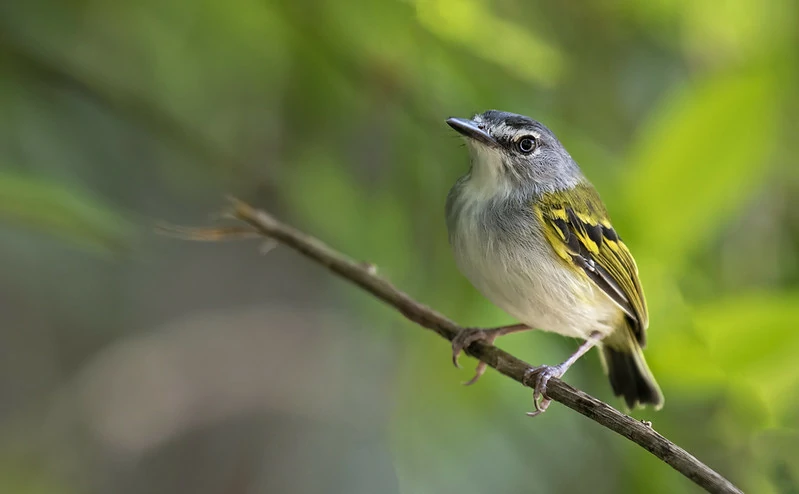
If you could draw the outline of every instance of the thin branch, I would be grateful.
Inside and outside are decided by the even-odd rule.
[[[255,209],[245,203],[232,199],[233,208],[232,217],[246,223],[263,236],[277,241],[295,250],[363,289],[396,309],[410,320],[421,326],[437,333],[450,342],[461,329],[459,325],[432,309],[416,301],[376,274],[372,266],[354,261],[337,252],[317,239],[280,222],[266,212]],[[736,486],[683,449],[671,442],[654,430],[650,424],[636,420],[618,411],[609,405],[553,377],[548,383],[546,392],[549,398],[556,401],[636,443],[709,492],[714,493],[743,493]],[[525,371],[530,368],[529,364],[491,345],[475,342],[466,349],[466,353],[486,364],[506,376],[524,385]],[[224,237],[223,233],[230,231],[235,238],[241,238],[241,230],[176,228],[165,227],[170,233],[192,240],[218,241]]]

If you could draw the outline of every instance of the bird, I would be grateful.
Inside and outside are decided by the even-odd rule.
[[[470,161],[469,170],[450,188],[445,209],[449,242],[459,271],[490,301],[520,323],[492,329],[463,328],[452,341],[452,357],[456,367],[459,353],[477,340],[492,344],[499,336],[536,329],[583,340],[575,353],[558,365],[542,365],[528,369],[523,380],[533,388],[533,416],[545,412],[551,401],[545,393],[548,380],[561,377],[579,358],[594,347],[599,347],[602,364],[615,396],[622,398],[629,409],[648,405],[661,409],[664,397],[643,356],[649,317],[636,263],[630,251],[613,226],[600,195],[553,132],[543,124],[527,116],[491,109],[469,119],[452,117],[445,121],[466,140]],[[482,362],[468,385],[476,381],[486,369]]]

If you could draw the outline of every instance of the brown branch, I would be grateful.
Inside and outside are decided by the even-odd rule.
[[[243,202],[233,200],[233,218],[246,223],[263,236],[277,241],[297,251],[356,285],[395,308],[407,318],[421,326],[434,331],[450,342],[461,329],[456,323],[430,308],[419,303],[377,275],[372,267],[349,259],[318,240],[280,222],[266,212],[254,209]],[[736,486],[683,449],[668,440],[653,429],[650,424],[636,420],[616,410],[609,405],[553,377],[547,384],[548,397],[631,440],[650,452],[707,491],[713,493],[743,493]],[[525,372],[531,365],[493,346],[475,342],[466,349],[466,353],[523,385]],[[190,229],[167,227],[166,231],[188,239],[213,241],[225,238],[231,233],[236,238],[241,238],[241,231],[222,228],[212,229]]]

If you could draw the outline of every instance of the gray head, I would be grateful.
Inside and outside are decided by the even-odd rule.
[[[467,179],[477,188],[490,195],[508,195],[524,191],[539,193],[561,190],[571,188],[585,180],[578,166],[557,138],[546,126],[526,116],[494,110],[475,115],[472,119],[450,118],[447,123],[466,138],[471,157],[471,169]]]

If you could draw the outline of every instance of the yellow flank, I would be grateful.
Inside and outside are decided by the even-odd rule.
[[[573,267],[583,271],[573,259],[583,257],[587,261],[592,260],[608,274],[620,289],[630,304],[637,320],[637,336],[643,341],[643,333],[648,325],[648,315],[643,291],[638,278],[638,271],[633,257],[626,245],[616,235],[597,191],[588,183],[569,190],[546,194],[535,204],[536,216],[544,227],[545,236],[559,257]],[[576,237],[577,244],[571,237]]]

